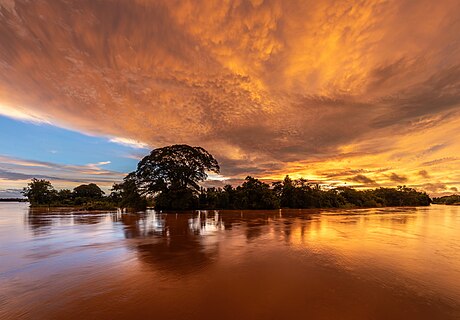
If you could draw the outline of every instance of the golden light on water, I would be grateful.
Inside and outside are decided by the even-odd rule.
[[[205,211],[179,214],[147,212],[143,214],[109,213],[77,213],[70,211],[28,210],[23,204],[3,204],[0,208],[1,253],[11,258],[0,267],[0,272],[15,275],[4,279],[2,288],[5,301],[0,313],[7,318],[20,313],[26,318],[61,316],[80,318],[85,314],[118,316],[155,314],[164,317],[186,316],[190,310],[194,316],[230,307],[222,317],[249,317],[265,310],[271,314],[292,318],[302,313],[328,318],[341,313],[345,319],[354,319],[366,314],[423,319],[454,319],[458,309],[460,263],[458,245],[458,206],[434,206],[423,208],[393,208],[341,210]],[[182,308],[177,308],[177,297],[183,297]],[[64,291],[67,295],[59,300],[56,295]],[[93,289],[88,298],[88,285]]]

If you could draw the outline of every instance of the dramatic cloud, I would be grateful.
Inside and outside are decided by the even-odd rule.
[[[407,177],[400,175],[399,175],[395,173],[391,173],[391,175],[389,177],[390,180],[398,183],[404,183],[408,181]]]
[[[418,172],[418,176],[419,175],[424,178],[427,179],[431,178],[430,177],[429,173],[425,170],[421,170]]]
[[[445,191],[447,188],[447,186],[445,184],[441,183],[428,183],[423,186],[425,190],[431,193],[437,193]]]
[[[359,183],[366,185],[371,185],[375,186],[376,184],[375,180],[369,178],[364,175],[359,174],[350,179],[350,181],[356,182]]]
[[[224,176],[239,180],[247,174],[274,180],[288,174],[338,183],[347,181],[361,185],[392,185],[409,182],[420,184],[429,177],[421,173],[429,170],[431,178],[448,183],[460,180],[459,159],[452,157],[459,152],[460,88],[460,2],[456,0],[385,1],[375,0],[350,1],[318,0],[197,1],[175,0],[159,1],[139,0],[128,1],[106,0],[0,0],[0,114],[25,121],[45,122],[91,134],[113,137],[112,141],[139,148],[181,143],[203,146],[218,157]]]

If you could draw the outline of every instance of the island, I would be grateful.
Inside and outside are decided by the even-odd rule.
[[[343,186],[337,187],[325,186],[302,179],[291,179],[288,175],[281,181],[276,181],[269,184],[248,175],[239,186],[226,185],[222,187],[204,187],[201,183],[207,179],[209,173],[219,174],[220,170],[217,160],[203,148],[180,144],[155,149],[138,163],[136,171],[129,173],[121,183],[114,184],[107,196],[100,187],[93,183],[80,185],[73,189],[56,190],[50,181],[34,178],[22,192],[32,207],[74,207],[86,210],[110,210],[122,208],[138,211],[151,207],[159,210],[234,209],[241,210],[291,208],[349,208],[403,206],[428,206],[433,202],[428,194],[405,186],[394,188],[380,188],[361,190]]]

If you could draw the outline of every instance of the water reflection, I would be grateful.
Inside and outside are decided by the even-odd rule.
[[[107,216],[107,212],[76,212],[71,208],[61,208],[58,210],[51,208],[29,208],[27,213],[24,218],[25,219],[25,223],[30,229],[33,235],[38,236],[50,233],[52,232],[52,226],[64,226],[92,224],[97,224],[103,222]]]
[[[206,212],[174,214],[162,214],[151,211],[144,214],[119,214],[113,216],[114,222],[121,222],[124,226],[124,234],[127,239],[142,239],[142,241],[134,242],[133,246],[137,250],[140,260],[166,272],[171,272],[181,274],[193,272],[202,269],[212,262],[216,255],[218,250],[218,242],[211,243],[203,237],[224,229],[224,227],[220,220],[218,212],[214,212],[210,213]]]
[[[121,308],[137,315],[136,310],[149,310],[145,317],[179,318],[176,299],[181,298],[183,309],[205,318],[204,310],[219,310],[229,305],[228,318],[243,318],[265,309],[264,317],[293,318],[295,314],[310,315],[314,318],[331,318],[339,313],[345,318],[380,318],[372,312],[379,310],[389,318],[451,318],[459,310],[460,292],[460,207],[433,206],[429,208],[399,208],[344,210],[205,211],[176,213],[161,213],[150,211],[135,214],[116,212],[77,212],[66,210],[30,210],[23,206],[8,206],[0,207],[0,278],[4,302],[0,307],[0,318],[14,318],[16,310],[32,319],[37,310],[49,315],[44,306],[61,306],[73,310],[76,319],[85,316],[84,310],[90,310],[93,315],[100,311],[104,318],[114,318],[111,301],[117,301]],[[69,314],[51,313],[56,318],[68,318]],[[88,286],[99,299],[88,297]],[[55,300],[64,291],[68,300]]]
[[[267,229],[273,228],[275,232],[281,235],[286,242],[290,242],[291,229],[293,224],[291,220],[295,217],[300,221],[305,222],[311,220],[316,211],[307,212],[300,216],[298,210],[274,211],[204,211],[173,213],[159,213],[149,209],[147,212],[138,214],[123,213],[111,214],[112,222],[123,224],[123,233],[126,239],[131,239],[130,248],[136,250],[141,261],[161,270],[180,274],[191,273],[201,271],[217,260],[222,239],[219,235],[229,238],[236,234],[243,232],[248,243],[255,241],[259,238],[270,234]],[[276,223],[281,220],[281,224]]]
[[[398,243],[402,246],[406,245],[404,241],[411,238],[411,232],[415,232],[417,219],[420,214],[415,208],[393,209],[372,209],[337,211],[299,210],[247,211],[207,211],[172,213],[159,213],[152,210],[139,214],[118,213],[111,215],[112,223],[122,223],[124,238],[131,240],[129,247],[136,251],[140,260],[156,268],[170,272],[181,273],[191,273],[201,271],[219,258],[220,244],[232,238],[238,239],[239,244],[251,247],[252,243],[259,241],[282,244],[305,251],[333,253],[338,250],[342,251],[338,254],[341,258],[345,256],[358,255],[351,260],[356,264],[366,262],[359,260],[373,252],[371,251],[394,250],[389,246]],[[396,258],[390,256],[385,258],[387,264],[395,263]],[[404,230],[398,239],[392,236]],[[244,235],[246,241],[243,243],[239,235]],[[362,243],[363,237],[367,239],[367,243]],[[350,261],[345,261],[350,269]]]

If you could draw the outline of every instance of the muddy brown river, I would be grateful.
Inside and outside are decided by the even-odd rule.
[[[159,213],[152,211],[136,214],[30,210],[26,203],[0,203],[0,319],[431,319],[460,319],[460,207],[435,205],[423,208],[399,208],[340,210],[208,211],[184,213]]]

